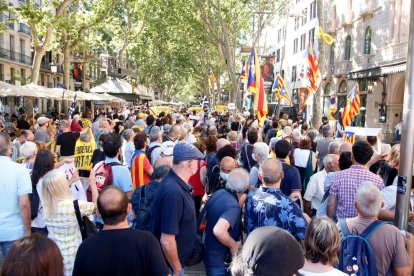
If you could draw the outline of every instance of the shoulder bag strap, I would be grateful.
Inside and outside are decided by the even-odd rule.
[[[373,222],[362,232],[361,237],[362,237],[368,240],[373,233],[381,226],[384,224],[388,223],[387,222],[379,220],[377,220]]]
[[[351,234],[350,233],[350,232],[346,222],[346,221],[345,217],[344,219],[338,219],[338,224],[343,235],[343,237],[345,237]]]
[[[79,207],[78,200],[74,200],[73,203],[75,212],[79,227],[80,227],[81,232],[82,234],[83,224],[80,211]]]
[[[248,164],[249,170],[251,169],[251,166],[248,154],[247,151],[248,153],[248,144],[246,144],[245,147],[245,153]]]

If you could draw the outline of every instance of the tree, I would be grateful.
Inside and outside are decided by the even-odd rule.
[[[315,93],[313,102],[313,106],[312,125],[314,126],[318,126],[321,122],[322,109],[320,104],[321,94],[322,89],[320,85]],[[323,39],[319,39],[318,50],[319,54],[318,56],[319,68],[325,68],[325,47]],[[322,0],[318,0],[317,3],[317,14],[319,22],[319,26],[325,26],[325,19],[323,15],[323,2]]]
[[[33,83],[37,83],[39,78],[39,73],[42,59],[46,52],[46,51],[50,49],[52,45],[56,30],[60,22],[64,19],[63,15],[67,7],[71,4],[73,0],[51,1],[44,1],[42,6],[37,6],[33,0],[28,0],[25,2],[19,2],[19,7],[7,6],[7,10],[11,13],[15,14],[22,20],[26,21],[31,31],[32,41],[32,45],[34,52],[34,58],[32,66],[31,81]]]

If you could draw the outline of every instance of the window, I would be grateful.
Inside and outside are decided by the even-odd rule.
[[[4,81],[4,65],[2,64],[0,64],[0,80],[3,81]]]
[[[371,54],[371,41],[372,31],[371,27],[368,27],[365,32],[364,43],[364,54]]]
[[[324,90],[324,94],[326,95],[330,95],[331,91],[331,83],[327,83],[325,86]]]
[[[351,36],[348,35],[346,38],[345,45],[345,51],[344,60],[350,61],[348,60],[350,60],[351,52],[351,45],[352,41],[351,40]]]
[[[25,85],[26,83],[26,70],[24,69],[20,69],[21,83],[21,85]]]
[[[348,93],[347,89],[347,85],[346,80],[342,80],[341,84],[340,82],[338,93],[341,94],[346,94]]]
[[[316,0],[314,1],[310,4],[310,20],[313,20],[311,19],[316,18]]]
[[[300,49],[301,51],[305,49],[306,45],[306,33],[302,35],[301,34],[301,39],[300,43],[301,43]]]
[[[330,96],[326,96],[324,97],[323,98],[323,113],[326,117],[327,116],[329,112],[330,104],[331,97]]]
[[[308,38],[310,42],[311,40],[312,44],[314,44],[315,30],[315,28],[312,28],[309,32],[309,38]]]
[[[360,113],[356,116],[354,118],[355,126],[360,127],[365,127],[366,115],[366,111],[367,95],[365,94],[361,94],[360,97],[360,103],[361,101],[360,109]]]
[[[14,68],[10,68],[10,82],[11,84],[15,84],[15,70]]]
[[[280,62],[281,58],[280,54],[280,50],[279,48],[276,52],[276,61],[277,63]]]
[[[307,22],[307,8],[305,8],[302,12],[302,26],[306,24]]]
[[[299,17],[295,17],[294,20],[294,30],[297,30],[299,27]]]
[[[297,67],[295,66],[292,67],[292,72],[291,81],[294,82],[296,81],[297,75]]]
[[[330,48],[330,56],[329,63],[330,65],[334,65],[335,61],[335,43],[333,43]]]
[[[294,41],[294,44],[293,47],[294,45],[293,49],[294,47],[293,52],[295,55],[298,51],[298,41],[297,37]]]

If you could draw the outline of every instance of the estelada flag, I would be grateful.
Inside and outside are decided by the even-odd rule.
[[[321,82],[321,75],[317,58],[316,50],[311,40],[309,42],[307,54],[307,64],[308,68],[307,77],[309,81],[307,86],[308,94],[304,102],[300,108],[301,113],[302,112],[306,105],[308,101],[314,94],[318,88]]]
[[[276,93],[276,98],[277,100],[281,99],[285,99],[291,106],[292,104],[292,102],[290,97],[289,97],[285,82],[284,81],[283,76],[282,78],[281,74],[278,74],[277,78],[276,78],[272,88],[272,92]]]
[[[350,142],[348,143],[354,144],[355,142],[355,133],[350,131],[346,131],[345,134],[344,138],[343,139],[344,144],[346,142]]]
[[[347,98],[347,103],[344,110],[342,114],[342,120],[344,127],[350,126],[352,118],[359,114],[360,110],[360,93],[358,83],[356,83],[352,90],[348,93]]]
[[[258,120],[260,126],[263,126],[268,110],[267,102],[267,98],[264,90],[263,79],[261,75],[261,70],[259,62],[257,53],[255,48],[253,48],[251,54],[249,64],[248,90],[254,94],[254,106],[257,113]]]

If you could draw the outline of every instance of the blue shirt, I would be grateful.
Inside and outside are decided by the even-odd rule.
[[[226,267],[225,263],[226,255],[230,253],[229,248],[221,243],[216,237],[213,232],[214,227],[220,218],[225,219],[230,224],[230,228],[228,231],[231,237],[236,241],[238,241],[240,237],[241,225],[241,209],[236,196],[223,189],[216,192],[209,200],[214,200],[214,204],[208,207],[206,215],[207,220],[206,221],[205,241],[204,243],[205,247],[204,262],[207,267]]]
[[[220,163],[216,156],[216,153],[212,152],[207,152],[206,155],[207,170],[206,174],[207,178],[210,178],[212,176],[214,167],[219,166],[220,164]]]
[[[303,240],[306,229],[308,225],[302,214],[302,212],[298,205],[292,201],[277,188],[267,188],[263,187],[250,191],[247,197],[245,208],[246,231],[248,236],[253,230],[259,227],[266,226],[276,226],[284,229],[291,233],[297,240]]]
[[[0,173],[1,177],[0,188],[0,242],[5,241],[13,241],[25,236],[25,231],[19,208],[19,196],[32,193],[32,185],[29,172],[25,166],[23,165],[12,162],[10,158],[5,156],[0,156]]]
[[[182,265],[191,257],[197,236],[196,237],[197,226],[195,208],[191,187],[184,182],[173,170],[170,170],[159,186],[158,192],[152,207],[151,224],[152,233],[160,240],[161,233],[175,235],[179,259]]]
[[[302,185],[299,171],[296,167],[288,165],[284,160],[278,159],[282,164],[283,171],[284,173],[284,177],[281,182],[280,189],[283,193],[284,195],[288,196],[291,194],[292,190],[302,190]]]

